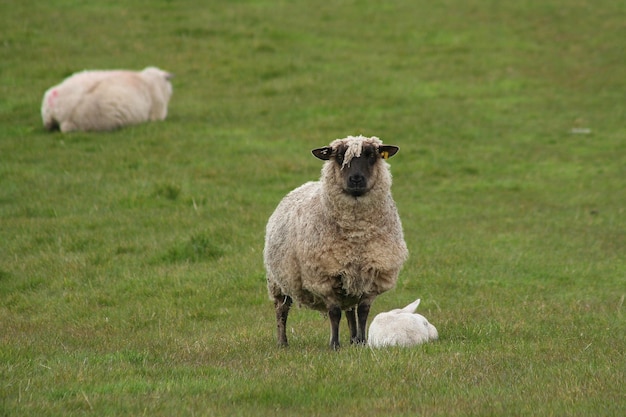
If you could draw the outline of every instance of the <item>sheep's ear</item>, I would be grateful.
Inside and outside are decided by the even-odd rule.
[[[174,78],[176,76],[172,73],[165,73],[165,79],[169,81],[170,80]]]
[[[421,300],[419,299],[417,299],[417,300],[403,308],[402,311],[402,312],[409,313],[414,313],[419,305]]]
[[[332,148],[327,146],[327,147],[318,148],[313,150],[312,149],[312,154],[316,157],[322,160],[328,160],[331,158],[332,152]]]
[[[381,145],[379,148],[379,152],[381,155],[383,159],[387,159],[393,156],[399,151],[399,147],[394,145]]]

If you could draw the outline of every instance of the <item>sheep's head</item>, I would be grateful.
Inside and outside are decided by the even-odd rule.
[[[161,91],[163,95],[163,99],[167,102],[171,97],[173,91],[171,81],[174,77],[173,74],[155,67],[147,67],[141,71],[142,76],[150,83]]]
[[[377,164],[379,164],[381,159],[386,159],[391,157],[397,153],[399,148],[393,145],[383,145],[381,141],[376,137],[368,138],[362,136],[354,137],[350,136],[344,139],[339,139],[334,141],[328,146],[312,150],[313,155],[322,160],[334,162],[340,173],[342,181],[342,188],[344,192],[354,197],[364,196],[372,187],[372,177]]]

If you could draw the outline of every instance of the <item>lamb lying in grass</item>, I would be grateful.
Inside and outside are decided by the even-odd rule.
[[[345,310],[351,337],[351,343],[364,344],[366,323],[371,304],[378,295],[394,287],[399,271],[408,255],[401,224],[391,192],[391,176],[386,159],[398,152],[398,147],[383,144],[377,137],[349,137],[333,141],[330,145],[312,151],[316,157],[325,161],[320,181],[306,183],[288,194],[277,207],[267,223],[264,254],[268,291],[275,304],[279,346],[287,346],[286,325],[287,317],[293,300],[302,305],[328,314],[331,326],[330,346],[335,349],[339,348],[339,325],[343,310]]]
[[[117,129],[124,126],[166,119],[168,103],[172,94],[171,74],[154,67],[149,67],[141,71],[114,70],[100,71],[83,71],[70,76],[60,84],[50,88],[44,94],[41,111],[44,127],[48,130],[59,130],[63,132],[78,131],[105,131]]]
[[[369,345],[376,348],[388,346],[403,346],[407,347],[427,342],[438,338],[438,333],[436,328],[422,315],[414,313],[420,302],[420,298],[402,309],[396,309],[376,315],[369,327],[368,342]]]

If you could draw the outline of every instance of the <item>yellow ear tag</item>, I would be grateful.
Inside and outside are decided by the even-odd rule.
[[[382,153],[381,151],[382,158],[386,160],[386,158],[387,160],[389,156],[389,152],[387,151],[383,151]]]

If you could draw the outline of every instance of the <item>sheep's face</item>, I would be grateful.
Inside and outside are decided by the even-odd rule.
[[[376,166],[381,159],[386,159],[394,155],[400,149],[396,146],[390,145],[381,145],[370,143],[359,143],[360,147],[354,144],[340,143],[338,145],[319,148],[312,151],[315,156],[323,160],[331,160],[336,166],[339,171],[344,193],[354,197],[359,197],[364,195],[372,189]]]

